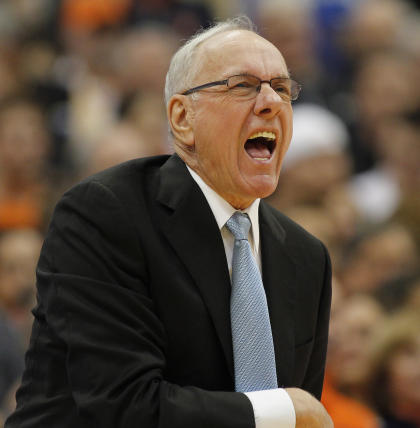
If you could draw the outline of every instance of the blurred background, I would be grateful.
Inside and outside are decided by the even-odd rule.
[[[327,369],[323,401],[338,428],[400,428],[420,427],[420,88],[420,1],[386,0],[189,0],[0,0],[0,422],[15,408],[14,394],[21,375],[32,322],[31,308],[35,305],[35,266],[53,207],[62,193],[75,182],[101,169],[132,158],[173,152],[168,140],[163,93],[164,80],[170,58],[182,41],[214,20],[246,13],[256,24],[260,33],[281,49],[293,77],[304,86],[300,98],[294,105],[294,136],[281,173],[279,187],[268,200],[327,244],[333,263],[333,301]]]

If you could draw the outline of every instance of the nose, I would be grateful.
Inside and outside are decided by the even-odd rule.
[[[261,116],[267,119],[269,119],[277,115],[285,102],[280,96],[279,94],[274,91],[268,83],[262,83],[259,93],[257,95],[254,107],[254,112],[257,116]]]

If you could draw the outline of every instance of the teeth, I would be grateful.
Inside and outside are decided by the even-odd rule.
[[[269,139],[275,140],[275,135],[273,132],[261,131],[256,133],[250,136],[249,139],[259,138],[261,137]]]

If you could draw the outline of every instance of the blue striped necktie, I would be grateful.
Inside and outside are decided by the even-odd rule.
[[[266,297],[260,272],[248,241],[248,234],[251,224],[248,215],[237,211],[232,216],[225,224],[235,238],[232,262],[231,322],[233,346],[235,377],[235,391],[246,392],[277,388],[277,382],[274,349]]]

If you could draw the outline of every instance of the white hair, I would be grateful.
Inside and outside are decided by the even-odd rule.
[[[246,30],[256,33],[255,27],[251,20],[246,16],[241,16],[220,22],[209,28],[200,31],[190,38],[173,56],[166,76],[165,93],[165,99],[166,105],[174,94],[179,93],[188,89],[195,76],[196,70],[194,62],[198,46],[210,38],[217,34],[229,31],[240,30]]]

